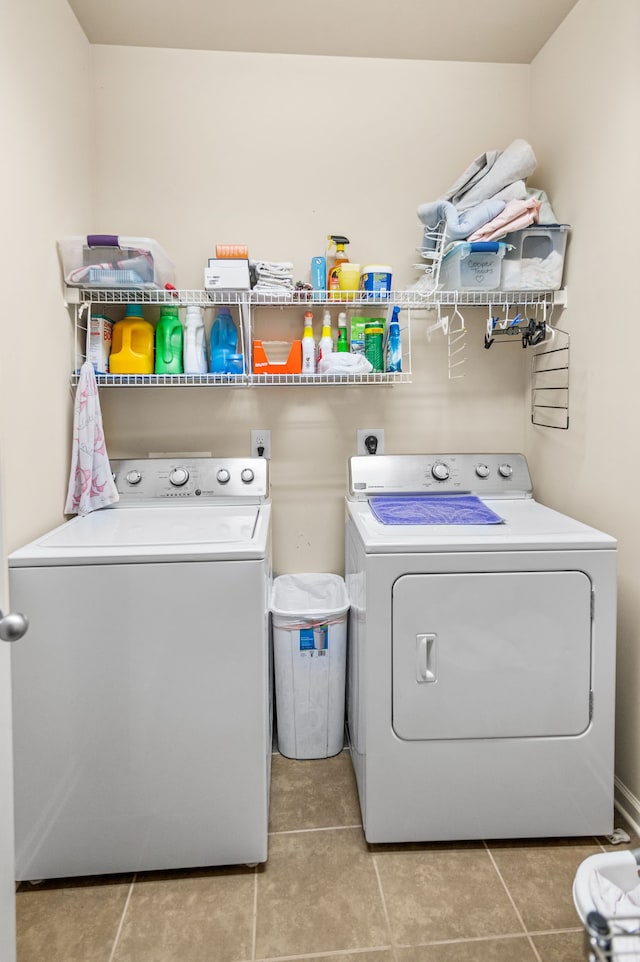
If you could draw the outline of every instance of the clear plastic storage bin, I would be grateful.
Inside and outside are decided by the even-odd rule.
[[[501,290],[535,290],[544,291],[561,289],[562,283],[565,253],[569,229],[568,225],[535,225],[506,235],[504,239],[507,247],[502,266]]]
[[[442,259],[439,278],[439,286],[445,290],[457,291],[480,290],[492,290],[500,288],[502,263],[506,252],[506,245],[503,241],[473,242],[462,241],[454,244],[446,251]]]
[[[173,285],[175,280],[174,266],[164,251],[157,242],[149,238],[98,234],[85,236],[64,238],[58,242],[62,263],[64,281],[68,286],[86,288],[103,288],[107,287],[124,288],[162,289],[167,285]]]
[[[276,707],[278,746],[281,753],[287,757],[297,759],[326,758],[337,754],[343,749],[346,675],[347,614],[350,606],[344,579],[334,574],[293,574],[279,576],[274,581],[271,606],[273,633]]]

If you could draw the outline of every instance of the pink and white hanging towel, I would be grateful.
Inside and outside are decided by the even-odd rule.
[[[65,513],[84,515],[118,501],[119,497],[113,478],[105,444],[98,391],[94,368],[91,362],[87,361],[81,367],[75,401],[71,467]]]

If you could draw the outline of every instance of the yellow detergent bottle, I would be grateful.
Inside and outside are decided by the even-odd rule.
[[[112,348],[109,367],[111,374],[152,374],[154,370],[154,329],[152,324],[144,319],[141,305],[128,305],[123,319],[115,323],[112,334]]]
[[[337,270],[340,264],[350,261],[345,251],[345,245],[351,243],[347,237],[340,235],[328,235],[330,252],[331,246],[335,244],[336,251],[333,265],[327,272],[327,288],[330,298],[340,299],[340,292],[339,278]]]

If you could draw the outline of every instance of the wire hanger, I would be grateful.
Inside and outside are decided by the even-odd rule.
[[[465,354],[466,340],[466,331],[464,318],[458,307],[458,300],[456,295],[454,306],[454,310],[448,330],[448,376],[450,380],[465,377],[465,372],[461,370],[466,360]]]
[[[448,315],[444,317],[441,316],[441,306],[439,302],[436,307],[438,319],[436,323],[427,327],[426,331],[427,339],[430,343],[432,333],[437,330],[442,330],[445,335],[448,335],[449,325],[449,319]]]

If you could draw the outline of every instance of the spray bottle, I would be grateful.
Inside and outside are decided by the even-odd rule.
[[[328,235],[329,245],[329,252],[334,244],[336,249],[333,265],[327,271],[327,291],[339,294],[339,278],[336,269],[340,264],[348,261],[349,259],[345,252],[345,245],[351,243],[347,237],[340,235]]]
[[[340,312],[338,316],[338,338],[336,346],[336,351],[341,353],[350,351],[349,350],[347,331],[347,316],[345,312]]]
[[[318,352],[318,364],[322,358],[326,359],[333,351],[333,341],[331,329],[331,315],[329,310],[325,309],[323,313],[323,317],[322,332]]]
[[[304,331],[302,341],[302,374],[313,374],[316,370],[315,343],[313,335],[313,312],[307,311],[304,316]]]
[[[394,306],[393,311],[388,330],[386,368],[387,372],[397,373],[402,371],[402,359],[401,338],[399,322],[399,317],[400,307]]]

